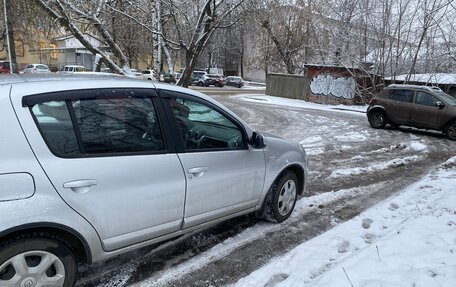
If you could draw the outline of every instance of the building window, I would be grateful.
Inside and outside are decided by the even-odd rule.
[[[54,50],[52,50],[51,49],[50,55],[51,59],[55,59],[54,60],[58,58],[58,54],[57,50],[55,50],[57,47],[57,45],[55,44],[50,44],[50,48]]]

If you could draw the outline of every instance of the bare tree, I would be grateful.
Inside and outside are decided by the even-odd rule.
[[[310,1],[307,1],[307,6],[304,1],[289,1],[285,0],[279,1],[267,1],[258,0],[251,1],[249,7],[251,18],[255,19],[257,23],[264,31],[274,46],[277,53],[277,59],[283,63],[286,72],[290,74],[300,73],[304,69],[302,65],[305,61],[310,28],[308,19],[311,17],[310,12]]]
[[[229,16],[237,10],[243,2],[243,0],[206,0],[202,1],[196,0],[184,4],[180,1],[176,0],[167,0],[174,13],[173,17],[175,26],[167,32],[174,34],[173,42],[179,43],[178,48],[183,51],[185,59],[185,67],[177,85],[188,86],[190,82],[190,76],[197,64],[198,60],[212,36],[216,30],[232,26],[237,21],[230,21]],[[190,11],[188,7],[194,7]]]

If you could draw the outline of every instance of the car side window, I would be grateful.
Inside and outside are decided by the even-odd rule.
[[[150,97],[139,97],[123,95],[113,97],[98,97],[67,101],[45,102],[35,105],[32,110],[41,131],[49,147],[54,154],[65,157],[75,157],[85,155],[91,155],[117,153],[157,152],[164,151],[165,147],[163,138],[154,105]],[[73,112],[75,117],[70,117]]]
[[[435,107],[437,102],[439,101],[437,98],[428,93],[424,92],[417,92],[416,97],[415,103],[420,105],[433,106]]]
[[[36,121],[44,138],[50,149],[54,154],[65,157],[72,157],[81,155],[79,148],[75,132],[67,105],[65,101],[51,101],[34,105],[31,112],[34,114]]]
[[[247,145],[244,141],[242,130],[230,119],[209,104],[178,97],[169,97],[168,102],[178,125],[180,134],[186,151],[217,150],[229,150],[246,149]]]
[[[75,111],[77,123],[80,131],[83,146],[85,152],[91,154],[95,153],[130,152],[159,151],[164,149],[164,143],[154,106],[150,98],[138,98],[134,97],[128,98],[116,98],[107,99],[83,99],[71,102]]]
[[[415,93],[411,90],[391,90],[390,89],[389,94],[390,99],[397,101],[403,102],[407,102],[412,103],[413,99],[413,94]]]

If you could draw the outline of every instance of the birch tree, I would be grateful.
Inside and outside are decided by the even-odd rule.
[[[49,0],[34,0],[49,16],[57,21],[60,25],[66,29],[73,35],[94,55],[99,54],[103,57],[101,60],[113,71],[122,74],[131,75],[128,59],[120,46],[115,40],[112,34],[107,28],[107,24],[100,17],[106,8],[106,0],[96,1],[98,2],[87,0],[88,1]],[[94,46],[84,37],[84,32],[80,31],[82,26],[90,27],[97,31],[104,42],[108,45],[115,56],[118,60],[120,64],[116,64],[104,51]]]

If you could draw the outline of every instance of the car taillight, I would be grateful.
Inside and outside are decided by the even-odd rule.
[[[376,104],[377,102],[378,101],[374,98],[372,98],[369,103],[369,106],[372,106]]]

